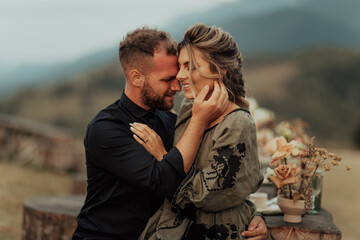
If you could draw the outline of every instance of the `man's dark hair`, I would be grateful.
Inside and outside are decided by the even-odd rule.
[[[142,27],[128,33],[120,43],[119,52],[119,59],[126,77],[128,72],[131,69],[136,69],[145,74],[152,66],[152,57],[154,56],[154,52],[165,50],[167,54],[172,55],[176,55],[177,50],[176,41],[171,37],[169,33],[155,29],[157,28],[151,29],[147,27]]]

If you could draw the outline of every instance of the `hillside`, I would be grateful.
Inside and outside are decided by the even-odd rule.
[[[249,81],[249,93],[256,97],[262,106],[274,110],[278,121],[300,117],[310,124],[310,134],[318,136],[319,140],[328,145],[333,146],[351,147],[360,146],[360,113],[357,108],[360,102],[360,96],[357,91],[360,89],[360,52],[351,50],[328,48],[321,48],[295,53],[288,57],[283,56],[278,58],[272,57],[266,57],[248,58],[245,75]]]
[[[247,83],[248,95],[256,98],[262,106],[274,111],[278,121],[295,118],[302,118],[310,124],[310,134],[318,136],[318,140],[331,146],[348,147],[359,146],[360,113],[357,109],[360,102],[360,96],[356,93],[360,87],[360,53],[344,49],[323,48],[300,52],[289,55],[246,57],[244,65],[244,74]],[[83,137],[87,124],[98,111],[110,104],[120,97],[124,84],[124,80],[119,64],[111,62],[107,65],[92,70],[66,79],[60,83],[24,90],[0,102],[0,113],[12,114],[69,128],[76,132],[79,137]],[[183,95],[179,95],[177,99],[179,103]],[[180,109],[177,103],[176,110]]]
[[[84,134],[87,124],[98,111],[110,104],[120,97],[123,88],[125,84],[119,63],[115,62],[111,62],[108,64],[91,70],[47,85],[24,89],[5,99],[0,102],[0,113],[11,114],[60,126],[70,128],[80,136]]]

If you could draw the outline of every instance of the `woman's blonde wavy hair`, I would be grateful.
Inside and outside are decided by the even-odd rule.
[[[184,39],[179,43],[178,48],[179,53],[182,48],[186,48],[189,58],[189,65],[190,73],[189,80],[194,97],[194,89],[191,77],[191,72],[196,69],[201,76],[209,78],[218,79],[222,81],[227,89],[229,97],[229,100],[244,108],[249,109],[249,104],[245,97],[245,90],[242,69],[242,55],[233,37],[228,33],[218,27],[212,26],[207,26],[203,24],[195,24],[186,31],[184,35]],[[209,75],[199,71],[194,56],[194,49],[199,50],[203,56],[210,64],[210,71],[216,74],[212,75]]]

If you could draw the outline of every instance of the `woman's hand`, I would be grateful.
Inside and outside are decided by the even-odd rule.
[[[249,225],[247,231],[244,231],[240,234],[244,237],[247,237],[247,239],[256,240],[265,240],[267,237],[268,230],[264,221],[261,216],[254,216]]]
[[[198,119],[206,126],[207,126],[221,116],[227,108],[229,103],[228,94],[225,85],[221,82],[214,81],[214,89],[209,99],[206,101],[206,97],[209,91],[209,86],[207,85],[203,87],[198,95],[194,100],[192,111],[193,117]]]
[[[162,140],[158,134],[152,129],[148,126],[144,124],[140,123],[132,123],[130,128],[131,130],[134,134],[133,136],[135,140],[139,143],[152,155],[160,162],[163,158],[163,154],[164,156],[167,152],[163,144]]]

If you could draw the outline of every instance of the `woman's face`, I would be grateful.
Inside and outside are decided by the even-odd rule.
[[[213,90],[215,78],[208,78],[200,75],[199,71],[205,74],[211,75],[215,75],[215,73],[211,72],[209,62],[205,59],[200,51],[193,47],[194,57],[197,64],[198,68],[193,70],[191,73],[192,81],[195,89],[193,89],[196,95],[198,94],[205,85],[209,85],[209,95]],[[177,75],[177,79],[181,81],[185,92],[185,97],[188,99],[192,99],[195,97],[192,92],[190,88],[189,75],[190,77],[190,61],[188,53],[185,47],[180,50],[178,61],[179,67],[179,71]]]

